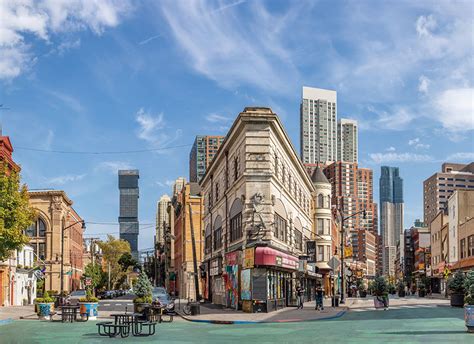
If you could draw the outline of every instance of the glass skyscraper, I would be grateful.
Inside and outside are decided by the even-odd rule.
[[[119,224],[120,238],[129,242],[130,244],[132,256],[138,260],[138,236],[139,232],[138,211],[138,207],[139,189],[138,184],[139,174],[139,170],[118,170],[118,183],[120,194]]]
[[[390,276],[395,276],[395,263],[397,243],[400,241],[400,247],[404,247],[403,242],[403,218],[404,214],[403,187],[403,180],[400,176],[398,167],[381,166],[380,189],[380,233],[382,238],[383,256],[383,270],[385,275]],[[404,260],[400,251],[400,261]]]

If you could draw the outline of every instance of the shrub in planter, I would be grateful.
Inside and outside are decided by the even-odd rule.
[[[465,284],[465,279],[464,275],[462,271],[458,270],[454,275],[448,282],[448,288],[450,292],[450,300],[451,306],[456,307],[463,307],[464,303],[464,297],[465,289],[464,282]]]
[[[37,310],[37,313],[40,320],[50,320],[51,314],[54,308],[54,302],[53,298],[50,297],[48,292],[45,292],[42,298],[36,298],[35,302]]]
[[[396,294],[396,288],[394,284],[390,283],[388,286],[388,292],[393,295]]]
[[[98,305],[99,299],[94,296],[93,295],[91,290],[87,289],[86,293],[86,297],[82,298],[79,299],[80,310],[80,314],[84,321],[87,317],[90,320],[96,320],[98,315]]]
[[[464,312],[465,314],[465,324],[467,328],[469,333],[474,333],[474,270],[472,270],[467,273],[464,285],[466,291],[465,298]]]
[[[426,288],[424,283],[420,283],[418,286],[418,296],[421,297],[425,297],[426,295]]]
[[[388,308],[389,303],[388,294],[388,286],[386,281],[383,277],[379,276],[377,277],[376,277],[373,283],[374,306],[376,309],[380,308],[384,308],[384,309]]]
[[[145,307],[149,306],[152,302],[152,286],[147,276],[143,270],[139,276],[137,281],[135,284],[133,289],[134,293],[137,297],[133,300],[134,304],[134,311],[137,313],[143,313]]]
[[[406,296],[405,287],[406,287],[404,282],[400,280],[397,285],[398,295],[400,297],[404,297]]]

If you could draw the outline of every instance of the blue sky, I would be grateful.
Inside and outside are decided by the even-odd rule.
[[[225,134],[235,116],[247,105],[269,106],[280,116],[295,146],[299,151],[299,104],[302,85],[338,90],[338,116],[357,119],[360,124],[360,165],[374,169],[375,200],[378,200],[378,181],[381,165],[399,166],[405,182],[405,227],[422,216],[422,181],[440,168],[442,161],[465,162],[474,161],[473,58],[473,4],[469,1],[224,1],[122,1],[118,0],[24,1],[19,5],[9,0],[0,2],[0,103],[11,109],[0,111],[4,134],[9,135],[15,147],[14,159],[22,166],[23,180],[32,188],[63,188],[74,201],[74,207],[89,222],[116,222],[118,214],[117,168],[136,168],[140,169],[140,220],[143,224],[140,237],[140,248],[151,246],[156,202],[163,193],[169,193],[171,182],[178,176],[188,176],[188,156],[195,134]],[[183,146],[165,151],[129,154],[62,154],[32,151],[23,148],[70,151],[125,151],[157,148],[165,146]],[[86,235],[118,233],[118,226],[89,224]]]

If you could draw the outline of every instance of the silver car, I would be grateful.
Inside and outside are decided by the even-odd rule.
[[[66,299],[66,303],[70,304],[71,305],[76,305],[79,303],[79,299],[87,297],[86,296],[86,291],[84,290],[75,290],[77,291],[73,291]]]

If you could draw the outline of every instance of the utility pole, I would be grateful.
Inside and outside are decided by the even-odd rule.
[[[194,275],[194,279],[196,295],[196,301],[199,302],[201,298],[201,296],[199,290],[198,269],[197,264],[196,247],[194,231],[194,227],[192,215],[193,215],[191,203],[188,204],[189,208],[190,220],[191,227],[191,231],[192,247],[193,255]]]
[[[157,284],[157,249],[156,234],[154,237],[154,253],[153,257],[154,273],[153,272],[154,278],[154,285],[156,288]]]
[[[111,290],[110,286],[111,278],[111,269],[110,262],[108,262],[108,290]]]

